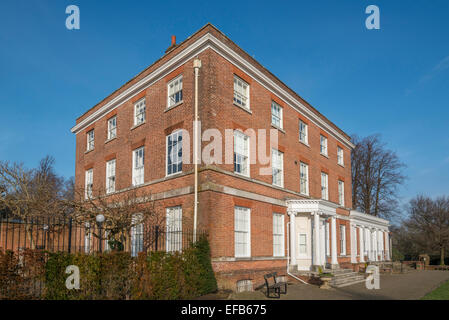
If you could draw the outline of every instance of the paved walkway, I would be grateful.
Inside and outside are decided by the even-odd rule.
[[[365,283],[361,283],[346,287],[340,288],[333,288],[328,290],[320,289],[315,285],[298,284],[288,285],[288,295],[281,295],[281,299],[292,300],[408,300],[419,299],[436,288],[443,282],[449,279],[449,271],[412,271],[405,274],[382,274],[380,280],[380,290],[369,290],[365,288]],[[252,300],[267,299],[261,290],[254,292],[248,292],[231,295],[230,299],[248,299]]]

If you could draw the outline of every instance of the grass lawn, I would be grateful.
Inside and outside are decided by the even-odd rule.
[[[449,281],[447,281],[442,284],[436,289],[429,293],[421,299],[424,300],[449,300]]]

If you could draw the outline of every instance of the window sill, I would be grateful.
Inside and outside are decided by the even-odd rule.
[[[299,141],[300,143],[308,147],[309,149],[310,147],[311,146],[307,143],[300,140]]]
[[[329,156],[325,154],[320,152],[320,156],[321,155],[327,158],[328,160],[329,158]]]
[[[110,139],[109,139],[105,141],[105,145],[106,144],[117,139],[117,137],[115,137]]]
[[[94,149],[86,150],[84,154],[87,154],[95,150],[95,148],[92,148]]]
[[[143,121],[143,122],[133,126],[134,127],[131,127],[130,131],[131,129],[131,131],[147,123],[145,122],[147,121]]]
[[[183,100],[181,101],[180,101],[177,103],[171,106],[166,108],[164,111],[165,112],[167,112],[183,104]]]
[[[184,172],[181,171],[179,172],[168,174],[166,174],[166,178],[171,177],[178,176],[176,175],[180,175]]]
[[[233,103],[234,105],[235,106],[239,108],[244,111],[245,111],[250,114],[252,115],[252,111],[249,109],[243,107],[235,103]]]
[[[284,134],[286,133],[285,130],[284,130],[281,128],[273,124],[271,124],[271,128],[272,127],[278,130]]]
[[[336,163],[343,168],[345,168],[344,164]]]
[[[250,175],[247,175],[237,172],[234,171],[234,174],[238,175],[243,177],[250,178]]]

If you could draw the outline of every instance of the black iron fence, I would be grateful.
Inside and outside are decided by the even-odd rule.
[[[85,253],[102,252],[113,250],[128,251],[135,257],[139,252],[162,251],[180,251],[189,247],[194,240],[194,234],[193,230],[180,227],[154,226],[140,224],[119,232],[115,231],[115,236],[111,236],[111,231],[96,223],[78,223],[69,218],[44,218],[22,219],[7,217],[0,217],[0,249],[15,251],[26,249],[34,249],[55,252],[62,251],[72,253],[81,252]],[[205,230],[197,230],[197,238],[207,235]]]

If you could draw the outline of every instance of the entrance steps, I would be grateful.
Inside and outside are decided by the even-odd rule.
[[[366,281],[365,280],[365,275],[354,271],[350,269],[326,269],[322,272],[331,273],[334,275],[332,279],[329,284],[333,287],[337,288],[344,287],[352,285]]]

